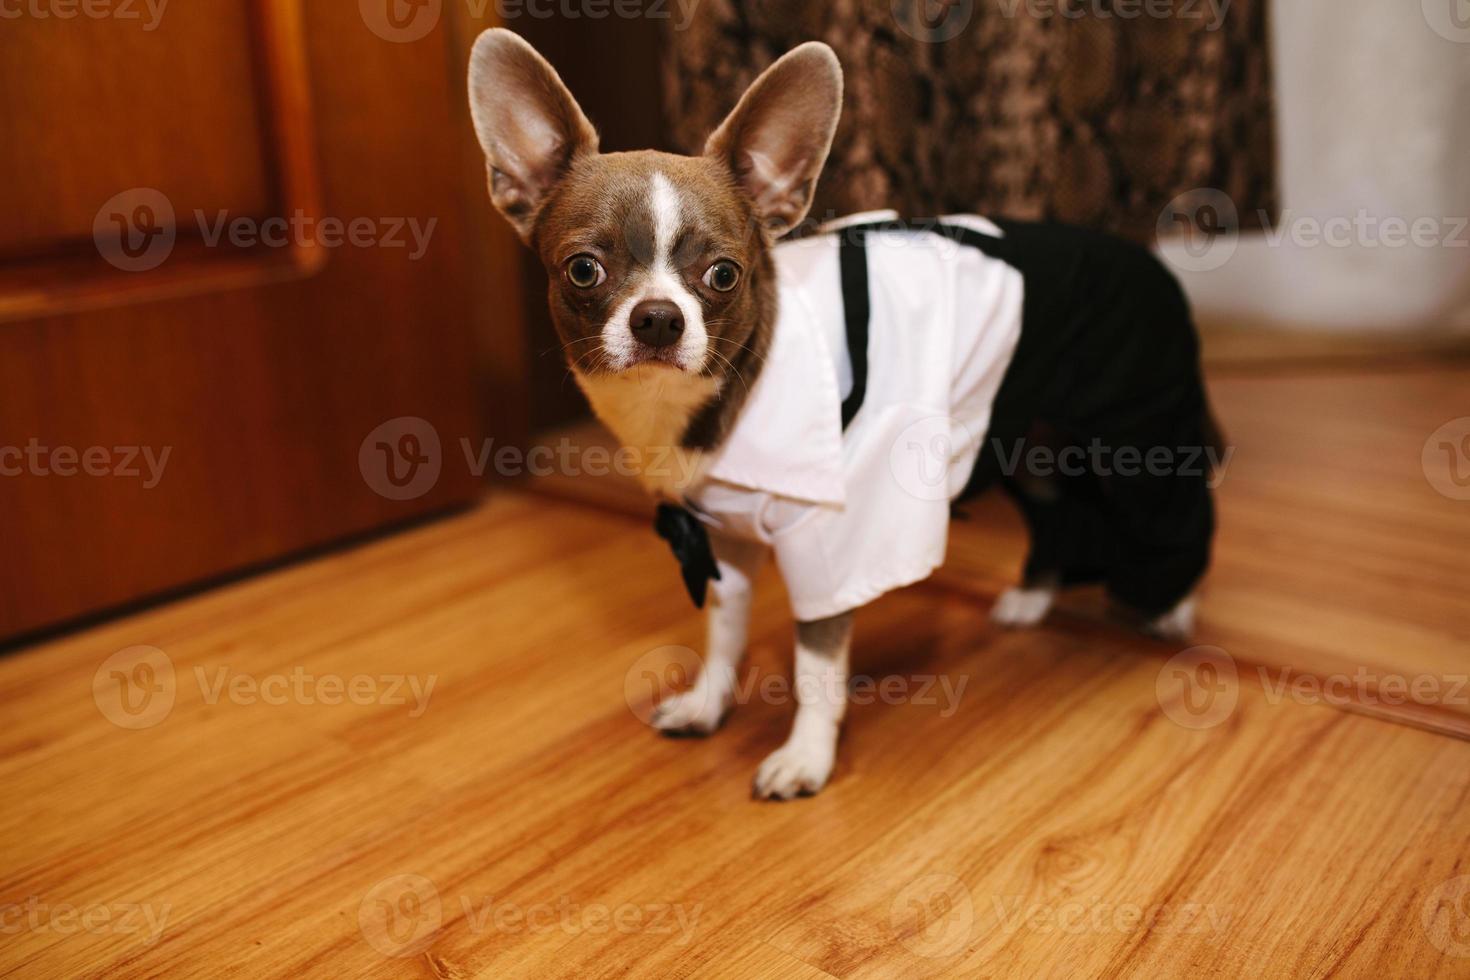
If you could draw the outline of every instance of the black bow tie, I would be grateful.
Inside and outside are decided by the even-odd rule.
[[[658,534],[668,542],[681,567],[682,577],[691,598],[697,608],[703,608],[709,579],[720,580],[720,574],[714,559],[707,532],[703,524],[695,515],[685,508],[669,504],[659,504],[654,527]]]

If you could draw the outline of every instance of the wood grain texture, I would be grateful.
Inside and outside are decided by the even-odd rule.
[[[701,641],[701,621],[682,596],[663,546],[640,521],[540,497],[504,493],[475,512],[64,638],[0,660],[0,782],[8,790],[0,832],[0,976],[385,977],[1470,976],[1462,890],[1470,857],[1470,743],[1319,706],[1273,701],[1243,672],[1231,707],[1200,728],[1186,689],[1169,687],[1171,648],[1075,617],[1026,634],[992,630],[983,603],[949,590],[913,589],[889,596],[859,614],[853,671],[889,693],[853,705],[833,782],[819,798],[783,805],[752,803],[747,781],[788,727],[789,624],[778,580],[768,574],[757,591],[746,693],[723,731],[708,740],[663,739],[641,722],[653,677]],[[330,678],[371,677],[372,695],[330,704]],[[155,689],[137,716],[121,711],[119,676]],[[136,645],[156,647],[174,673],[137,674]],[[386,682],[407,676],[429,697],[395,704]],[[312,679],[269,704],[251,693],[299,675]]]

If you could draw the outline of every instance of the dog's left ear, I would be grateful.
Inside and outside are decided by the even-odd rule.
[[[578,156],[597,151],[599,137],[554,69],[532,46],[511,31],[497,28],[483,32],[474,45],[469,68],[469,99],[474,125],[486,157],[492,201],[529,245],[541,205]]]
[[[754,207],[766,230],[774,238],[786,233],[803,219],[811,205],[816,185],[829,151],[841,111],[843,82],[841,65],[829,46],[818,42],[809,42],[790,51],[756,79],[727,118],[706,141],[705,154],[725,161]]]

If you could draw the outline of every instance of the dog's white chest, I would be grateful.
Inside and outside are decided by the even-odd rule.
[[[705,460],[701,451],[683,449],[681,442],[695,414],[720,392],[718,379],[684,374],[668,368],[651,367],[618,375],[593,376],[576,373],[577,381],[589,400],[597,417],[614,433],[626,452],[622,463],[631,467],[649,493],[676,501],[699,480]]]

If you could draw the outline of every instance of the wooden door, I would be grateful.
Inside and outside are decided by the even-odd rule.
[[[453,18],[437,16],[411,36],[370,2],[199,0],[119,3],[27,4],[0,25],[0,379],[0,639],[15,637],[469,501],[481,486],[461,447],[517,427],[522,339],[513,241],[489,220],[462,91],[464,44]]]

